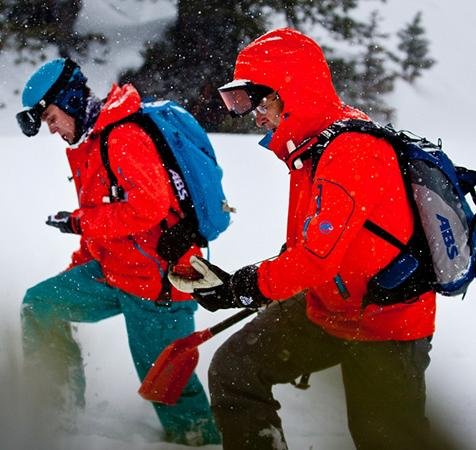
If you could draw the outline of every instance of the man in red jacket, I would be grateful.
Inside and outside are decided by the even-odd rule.
[[[46,373],[51,397],[58,406],[66,404],[84,405],[85,380],[80,350],[71,333],[71,322],[94,322],[122,313],[125,319],[131,353],[141,381],[162,349],[172,341],[192,332],[194,328],[193,314],[197,306],[194,300],[170,287],[165,276],[169,262],[157,252],[157,246],[164,229],[176,224],[180,207],[171,187],[168,175],[152,139],[137,123],[124,121],[111,129],[107,141],[110,168],[125,192],[123,201],[113,201],[109,193],[110,181],[100,153],[101,133],[109,126],[138,111],[142,101],[133,85],[113,86],[106,99],[102,102],[92,94],[79,67],[70,59],[56,59],[41,66],[27,82],[23,92],[23,106],[28,108],[16,116],[25,135],[34,136],[44,121],[52,134],[57,134],[71,146],[66,150],[77,191],[79,207],[71,213],[63,211],[49,217],[46,223],[62,232],[81,235],[80,248],[73,254],[71,266],[65,271],[29,289],[23,301],[22,314],[24,352],[30,373]],[[195,374],[176,406],[154,405],[165,432],[165,440],[190,445],[203,445],[220,442],[205,392]],[[201,254],[198,246],[194,244],[178,260],[187,264],[190,256]],[[69,399],[64,399],[65,393],[71,394]]]
[[[272,385],[291,382],[304,373],[312,373],[340,363],[345,387],[350,432],[357,448],[368,450],[419,450],[428,448],[428,422],[425,416],[425,370],[429,363],[430,342],[435,322],[435,292],[427,292],[409,301],[388,305],[363,303],[369,280],[396,257],[399,250],[363,225],[370,220],[405,244],[413,233],[414,220],[394,150],[386,141],[364,133],[348,132],[337,136],[328,146],[314,169],[312,159],[303,160],[299,169],[291,169],[287,236],[285,248],[277,258],[242,268],[231,275],[197,257],[191,257],[192,266],[204,277],[193,282],[172,274],[168,277],[177,288],[190,293],[207,309],[269,306],[225,343],[214,356],[209,372],[212,407],[227,450],[287,449],[278,413],[279,404],[272,396]],[[365,114],[342,103],[333,86],[330,72],[321,49],[313,40],[292,29],[279,29],[263,35],[241,51],[237,58],[233,80],[219,90],[231,114],[241,116],[254,111],[257,125],[269,131],[264,145],[286,163],[289,153],[336,121],[355,118],[369,120]]]

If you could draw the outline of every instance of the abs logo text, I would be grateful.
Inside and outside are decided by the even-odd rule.
[[[181,177],[178,173],[171,169],[169,169],[170,174],[171,173],[175,188],[178,194],[180,200],[184,200],[185,198],[189,196],[184,183]]]
[[[446,251],[448,256],[451,261],[459,254],[456,244],[453,232],[449,221],[446,217],[436,214],[436,218],[440,221],[440,229],[443,240],[446,247]]]

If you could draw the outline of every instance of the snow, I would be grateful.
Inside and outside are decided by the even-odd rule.
[[[137,395],[138,383],[128,349],[124,323],[121,315],[96,324],[77,324],[77,332],[86,362],[87,388],[87,410],[79,417],[77,429],[57,438],[38,428],[44,413],[41,409],[31,411],[20,401],[27,392],[19,374],[19,308],[24,291],[30,286],[62,270],[77,245],[77,237],[62,234],[43,224],[48,215],[59,210],[72,210],[75,206],[74,187],[67,180],[69,173],[62,142],[42,129],[37,137],[29,139],[21,135],[13,118],[19,107],[19,97],[11,91],[19,89],[31,70],[30,66],[13,67],[11,55],[1,54],[0,101],[8,105],[0,111],[0,176],[2,217],[0,239],[1,294],[0,404],[0,431],[3,449],[130,450],[178,450],[186,447],[160,442],[158,423],[152,408]],[[443,1],[437,0],[400,0],[386,5],[386,20],[395,27],[410,20],[420,9],[432,43],[432,52],[438,63],[413,86],[400,84],[388,102],[398,110],[397,127],[408,128],[433,140],[441,137],[448,152],[458,164],[476,167],[476,157],[472,151],[475,118],[474,103],[475,58],[462,52],[476,47],[476,8],[470,0]],[[227,271],[276,255],[284,240],[287,203],[287,170],[271,153],[257,146],[260,136],[212,134],[211,138],[224,171],[224,183],[229,203],[237,208],[231,228],[211,246],[211,259]],[[438,298],[437,332],[433,341],[432,362],[427,372],[429,414],[443,423],[464,441],[458,448],[465,450],[476,448],[476,390],[473,385],[476,374],[476,335],[473,331],[476,303],[476,282],[463,299]],[[354,448],[346,426],[345,400],[339,370],[335,368],[311,375],[311,389],[302,392],[289,385],[276,386],[275,393],[282,406],[281,415],[290,449],[346,450]],[[164,8],[168,2],[143,1],[133,14],[124,14],[128,1],[86,2],[82,17],[84,29],[101,23],[109,36],[116,36],[111,54],[117,57],[107,66],[83,65],[98,95],[105,96],[116,70],[140,63],[138,35],[143,36],[153,28],[155,33],[174,13]],[[208,364],[215,348],[241,324],[201,345],[198,374],[205,384]],[[196,315],[197,329],[203,329],[227,317],[231,312],[210,313],[201,309]],[[133,37],[136,47],[121,54],[121,47]],[[203,447],[218,450],[219,446]]]

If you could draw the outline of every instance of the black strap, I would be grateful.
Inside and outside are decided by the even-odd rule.
[[[58,94],[66,87],[74,71],[78,66],[75,62],[68,58],[66,58],[64,64],[63,69],[58,78],[53,84],[43,97],[42,100],[45,104],[47,106],[53,102]]]
[[[371,232],[392,245],[401,251],[406,250],[406,245],[397,238],[381,227],[377,224],[367,219],[364,223],[364,227]]]
[[[134,113],[117,122],[110,125],[101,132],[101,157],[109,178],[111,185],[111,190],[118,188],[121,192],[123,197],[123,190],[119,185],[116,177],[110,166],[107,143],[110,132],[116,127],[125,123],[134,123],[144,130],[148,136],[152,139],[160,155],[168,174],[177,199],[179,202],[181,211],[188,216],[198,224],[192,200],[189,194],[185,196],[180,195],[177,189],[176,179],[174,180],[172,171],[179,175],[185,185],[185,181],[182,172],[165,138],[151,118],[146,115],[138,113]],[[114,196],[114,192],[111,192],[111,196]],[[114,197],[113,201],[117,201]],[[187,187],[187,193],[189,192]]]
[[[317,137],[317,141],[311,145],[306,145],[310,141],[307,141],[290,154],[288,161],[295,167],[294,163],[298,158],[302,161],[311,158],[312,160],[312,169],[311,176],[314,177],[319,160],[327,147],[336,137],[345,132],[355,132],[366,133],[379,138],[386,138],[393,146],[399,160],[401,156],[398,149],[396,136],[399,134],[389,125],[383,127],[370,121],[357,119],[349,119],[335,122],[326,129]],[[364,224],[365,228],[386,241],[401,251],[405,250],[407,246],[394,236],[374,222],[367,220]],[[419,137],[413,140],[420,140]],[[407,139],[413,139],[408,136]]]
[[[456,172],[460,186],[464,194],[470,193],[472,197],[474,203],[476,204],[476,192],[475,188],[476,184],[476,171],[474,170],[468,169],[464,167],[455,167]]]
[[[312,178],[314,175],[319,161],[326,148],[336,137],[345,132],[358,132],[371,134],[376,137],[385,137],[390,139],[393,134],[391,129],[380,126],[370,121],[357,119],[349,119],[335,122],[319,134],[319,136],[306,140],[290,154],[287,159],[288,167],[292,170],[296,168],[296,160],[304,161],[308,159],[312,159]]]
[[[174,265],[178,260],[194,243],[204,248],[208,243],[198,232],[198,223],[190,194],[184,198],[180,198],[171,170],[178,174],[185,183],[181,170],[165,138],[150,117],[139,113],[134,113],[106,127],[100,134],[100,154],[110,182],[109,197],[111,202],[123,201],[125,197],[124,189],[120,186],[116,175],[111,167],[108,149],[108,139],[111,132],[114,128],[122,124],[129,123],[137,124],[153,141],[156,148],[160,155],[168,174],[172,187],[175,191],[175,195],[179,203],[182,215],[177,224],[169,228],[164,227],[157,246],[157,252],[169,265]],[[162,291],[159,296],[161,303],[165,305],[170,298],[170,291],[171,287],[167,277],[163,278]]]
[[[118,180],[114,172],[111,167],[110,162],[108,150],[108,139],[111,132],[120,123],[115,123],[108,126],[101,132],[100,137],[100,153],[102,162],[105,168],[110,182],[109,191],[109,199],[111,203],[124,200],[124,192],[123,188],[119,185]]]

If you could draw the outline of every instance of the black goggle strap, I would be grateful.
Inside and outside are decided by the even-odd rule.
[[[41,116],[43,112],[47,107],[66,86],[78,65],[70,59],[66,57],[63,69],[57,80],[53,84],[38,103],[32,107],[17,114],[16,116],[23,133],[28,136],[34,136],[38,131],[41,125]]]
[[[56,97],[66,86],[72,75],[74,71],[78,66],[75,62],[68,58],[66,58],[64,67],[61,73],[58,78],[53,84],[40,101],[34,106],[29,110],[37,112],[41,117],[41,113],[53,102]]]
[[[67,85],[74,71],[78,66],[75,62],[68,58],[65,59],[64,67],[60,75],[43,97],[38,104],[42,104],[43,108],[51,104],[56,97]]]

